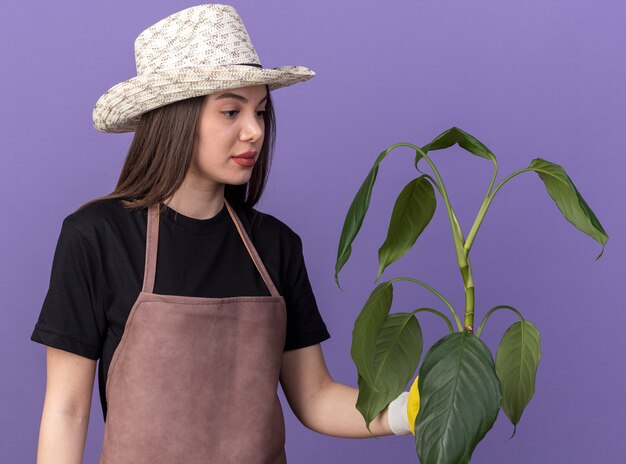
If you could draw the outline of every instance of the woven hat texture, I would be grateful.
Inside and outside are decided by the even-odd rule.
[[[115,85],[99,98],[93,110],[93,125],[99,132],[133,132],[142,114],[153,109],[181,100],[232,88],[265,84],[272,90],[302,82],[315,76],[315,72],[305,66],[282,66],[274,68],[263,68],[242,20],[232,6],[220,4],[204,4],[184,9],[161,20],[144,30],[136,39],[134,45],[137,76]]]

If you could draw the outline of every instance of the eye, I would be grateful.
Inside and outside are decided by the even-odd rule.
[[[226,111],[222,111],[221,113],[225,115],[226,117],[230,118],[234,117],[238,112],[239,114],[239,110],[230,110]],[[257,117],[261,118],[265,118],[266,110],[259,110],[261,111],[256,111],[257,115]]]

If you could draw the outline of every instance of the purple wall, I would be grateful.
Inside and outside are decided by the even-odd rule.
[[[539,156],[563,166],[610,236],[602,259],[594,261],[602,247],[564,219],[535,173],[518,175],[499,191],[474,242],[472,257],[478,318],[496,304],[509,304],[521,310],[541,331],[543,355],[535,395],[523,416],[516,436],[508,442],[512,428],[503,412],[474,454],[475,463],[625,463],[624,427],[624,299],[626,236],[623,138],[626,124],[625,4],[621,1],[437,1],[353,2],[235,1],[265,67],[296,64],[310,67],[319,74],[311,81],[275,92],[278,127],[277,151],[266,195],[258,208],[283,220],[301,235],[310,278],[332,338],[321,345],[334,380],[356,386],[356,371],[349,354],[353,322],[374,285],[378,248],[383,242],[396,194],[416,174],[409,149],[398,149],[382,164],[369,211],[341,277],[342,291],[333,282],[334,265],[341,228],[349,204],[380,151],[401,140],[422,146],[442,131],[454,125],[478,137],[499,159],[498,182]],[[194,3],[113,0],[106,2],[6,2],[0,17],[1,87],[0,135],[3,142],[0,192],[4,202],[4,218],[0,233],[4,322],[0,326],[2,373],[0,383],[0,463],[34,462],[45,383],[45,348],[28,340],[47,289],[51,262],[62,219],[84,201],[112,190],[132,134],[100,134],[92,127],[91,112],[97,98],[111,86],[134,75],[133,42],[138,33],[161,18]],[[301,464],[325,462],[417,462],[412,436],[351,440],[325,436],[302,427],[285,403],[288,460]],[[412,251],[387,269],[383,279],[407,275],[427,282],[461,308],[463,293],[443,200],[439,195],[436,215]],[[466,154],[457,148],[432,153],[465,234],[469,230],[492,175],[492,163]],[[397,286],[393,311],[406,311],[424,305],[442,307],[426,290],[407,284]],[[102,413],[95,395],[84,462],[96,462],[102,439]],[[491,319],[482,337],[493,349],[514,316],[501,311]],[[428,346],[445,333],[442,322],[427,314],[421,318]]]

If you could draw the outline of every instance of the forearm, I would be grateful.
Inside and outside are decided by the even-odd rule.
[[[368,438],[372,436],[392,435],[393,433],[389,427],[387,419],[387,407],[370,423],[371,433],[367,430],[363,416],[355,407],[358,395],[358,389],[353,387],[332,381],[330,381],[313,396],[309,405],[306,426],[315,431],[331,436],[347,438]]]
[[[48,409],[44,406],[41,422],[38,446],[37,459],[37,464],[82,464],[86,435],[88,427],[89,415],[80,415]]]

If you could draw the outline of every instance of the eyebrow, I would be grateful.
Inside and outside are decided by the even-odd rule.
[[[216,100],[229,98],[233,98],[242,101],[247,104],[248,100],[248,99],[241,95],[233,93],[224,93],[217,97],[216,96]],[[267,94],[259,101],[259,105],[260,104],[265,100],[268,98]]]

